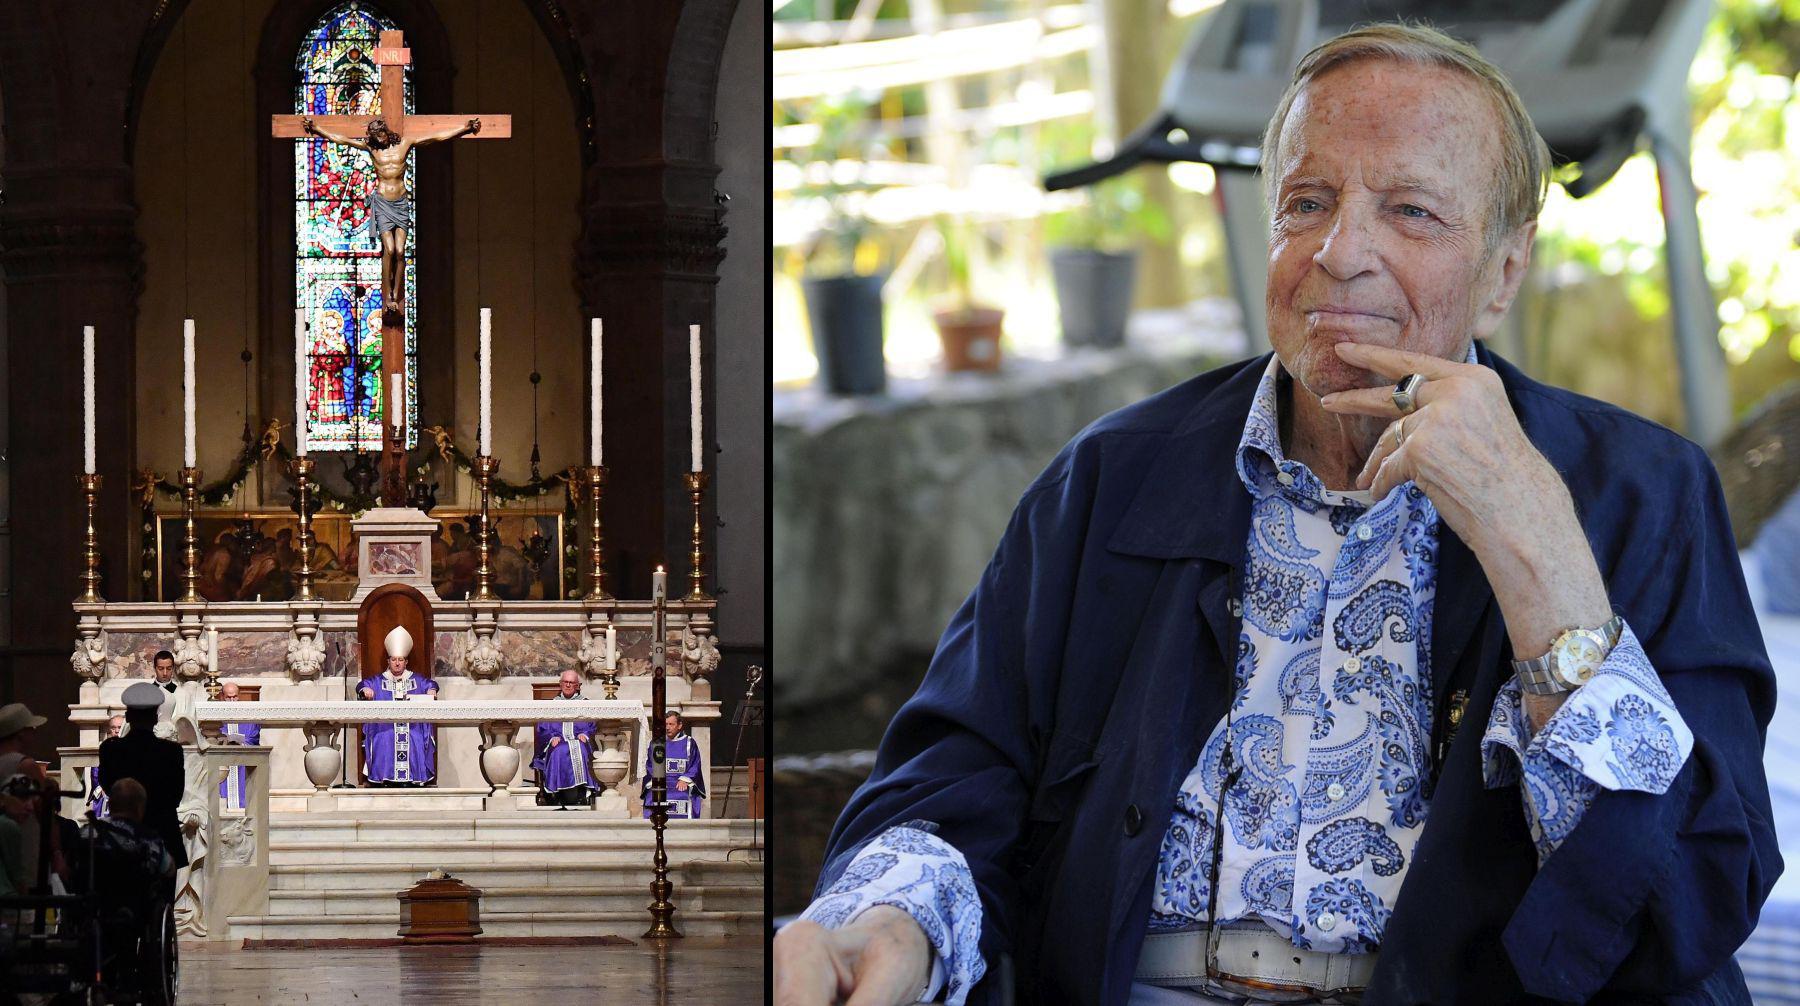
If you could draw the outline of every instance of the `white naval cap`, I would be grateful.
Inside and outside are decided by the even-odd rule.
[[[396,626],[386,635],[384,643],[386,655],[390,657],[409,657],[413,648],[414,642],[410,634],[401,626]]]

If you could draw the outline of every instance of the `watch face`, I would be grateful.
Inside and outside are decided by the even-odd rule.
[[[1582,630],[1565,633],[1556,643],[1554,661],[1557,675],[1564,683],[1577,688],[1586,682],[1598,669],[1605,659],[1604,640],[1594,633]]]

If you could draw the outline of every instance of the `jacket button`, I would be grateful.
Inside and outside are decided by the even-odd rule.
[[[1143,816],[1141,811],[1134,803],[1126,808],[1124,815],[1124,826],[1125,834],[1129,837],[1134,837],[1141,831],[1143,823]]]

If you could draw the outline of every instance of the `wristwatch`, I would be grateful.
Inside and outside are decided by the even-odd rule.
[[[1560,633],[1552,643],[1548,652],[1531,660],[1513,660],[1512,667],[1523,689],[1533,694],[1550,695],[1570,691],[1581,686],[1598,670],[1622,635],[1624,622],[1621,616],[1616,615],[1598,628],[1573,628]]]

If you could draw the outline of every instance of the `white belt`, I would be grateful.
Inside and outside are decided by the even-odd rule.
[[[1228,925],[1217,934],[1216,971],[1237,978],[1280,985],[1303,986],[1323,992],[1366,988],[1378,961],[1375,954],[1330,954],[1301,949],[1262,924],[1236,928]],[[1207,973],[1208,928],[1168,933],[1151,933],[1146,936],[1135,972],[1135,980],[1163,986],[1211,986]]]

